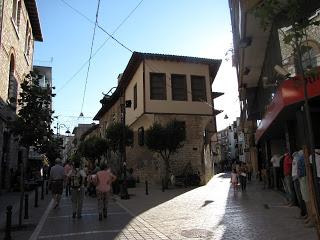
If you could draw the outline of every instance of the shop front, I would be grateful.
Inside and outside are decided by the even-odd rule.
[[[315,147],[319,149],[320,141],[320,66],[315,73],[311,74],[304,79],[302,77],[298,76],[288,79],[282,82],[279,87],[271,102],[268,106],[265,114],[255,133],[255,143],[260,146],[261,158],[267,164],[273,154],[282,154],[289,151],[291,153],[302,148],[308,137],[306,131],[306,125],[304,109],[304,102],[305,98],[304,91],[305,80],[307,83],[307,90],[310,108],[315,143]]]

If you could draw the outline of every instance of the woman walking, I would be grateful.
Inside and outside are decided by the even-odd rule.
[[[97,183],[96,190],[97,194],[98,206],[99,217],[99,221],[102,221],[102,214],[104,218],[107,218],[107,216],[108,200],[109,196],[112,182],[116,180],[116,176],[112,174],[111,169],[109,168],[104,164],[101,165],[101,170],[96,173]]]
[[[238,175],[235,168],[234,168],[231,174],[231,181],[234,191],[235,194],[237,190],[238,181],[237,178],[238,180]]]

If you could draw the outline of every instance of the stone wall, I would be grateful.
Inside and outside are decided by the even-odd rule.
[[[212,158],[209,144],[205,146],[203,136],[204,130],[208,124],[212,123],[212,117],[205,116],[189,115],[145,114],[136,121],[131,127],[134,132],[134,142],[133,147],[127,147],[127,156],[128,168],[132,167],[136,176],[139,176],[140,180],[143,181],[147,180],[154,183],[160,183],[163,173],[164,165],[160,155],[158,153],[154,153],[148,150],[146,146],[138,146],[138,129],[143,126],[145,132],[155,121],[164,124],[175,119],[179,121],[184,121],[186,125],[186,140],[183,147],[170,157],[171,169],[174,175],[182,175],[190,166],[193,172],[199,171],[201,176],[202,182],[203,183],[207,182],[212,176],[213,172],[212,167]]]
[[[286,67],[290,69],[287,70],[294,75],[295,72],[292,66],[294,63],[294,59],[292,55],[293,53],[293,49],[291,45],[289,44],[285,44],[283,40],[284,35],[282,31],[290,31],[290,29],[282,29],[280,30],[279,31],[279,35],[281,50],[282,57],[283,61],[283,65],[288,66]],[[314,42],[316,46],[317,44],[318,51],[320,51],[320,26],[311,26],[306,29],[307,34],[307,38],[304,40]],[[314,16],[314,21],[319,21],[320,19],[320,11],[318,14]]]
[[[0,4],[2,4],[3,10],[2,22],[0,40],[0,101],[2,105],[7,105],[6,103],[8,96],[10,61],[12,55],[14,59],[14,76],[18,82],[18,93],[19,91],[20,85],[25,75],[32,69],[32,65],[34,45],[33,36],[31,36],[30,50],[28,55],[25,54],[26,33],[27,25],[29,25],[32,33],[32,30],[28,14],[23,0],[22,3],[21,9],[19,29],[12,19],[12,7],[13,1],[4,1],[0,0]],[[12,137],[9,144],[9,154],[3,158],[3,133],[6,128],[6,123],[7,119],[3,119],[0,135],[0,154],[1,168],[0,175],[6,173],[7,178],[10,167],[16,169],[18,157],[18,153],[20,149],[16,142],[14,142]],[[0,111],[5,111],[3,106],[1,106]],[[7,115],[5,114],[0,114],[1,115]]]

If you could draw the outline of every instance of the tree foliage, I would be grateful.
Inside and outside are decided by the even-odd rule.
[[[56,158],[61,158],[61,152],[63,148],[63,142],[62,138],[52,138],[47,141],[46,141],[41,148],[40,152],[46,155],[47,158],[51,166],[52,165],[55,163]]]
[[[79,154],[94,163],[94,162],[97,158],[98,160],[104,155],[107,153],[108,147],[107,141],[104,139],[99,137],[93,136],[80,143],[79,148]]]
[[[123,129],[123,125],[119,122],[113,122],[106,130],[106,137],[107,143],[110,148],[114,153],[123,151],[123,136],[124,138],[123,130],[125,130],[125,134],[126,138],[125,141],[125,145],[128,146],[132,145],[133,141],[133,131],[127,126],[126,125]]]
[[[53,95],[50,85],[44,88],[39,85],[40,76],[33,72],[30,72],[25,78],[21,85],[21,90],[20,97],[18,101],[19,110],[16,119],[12,121],[10,127],[12,132],[17,138],[20,144],[27,148],[33,146],[37,149],[41,151],[41,148],[47,144],[47,142],[51,140],[53,136],[53,131],[51,130],[52,116],[51,104]]]
[[[174,120],[169,122],[164,126],[159,123],[155,122],[150,128],[146,130],[146,146],[152,151],[156,152],[160,154],[165,164],[165,169],[166,179],[168,179],[168,175],[170,170],[170,156],[183,146],[183,141],[184,143],[186,136],[185,125],[178,121]]]
[[[275,0],[264,1],[260,6],[255,9],[255,16],[260,19],[260,24],[265,30],[277,21],[277,23],[281,22],[288,27],[291,26],[291,30],[287,31],[286,32],[282,31],[284,42],[287,44],[291,44],[295,48],[300,46],[306,35],[305,31],[307,27],[312,26],[319,26],[320,22],[314,18],[309,18],[313,8],[312,4],[307,4],[302,0],[289,0],[285,1]]]

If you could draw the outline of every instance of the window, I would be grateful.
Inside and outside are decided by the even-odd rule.
[[[163,73],[150,73],[150,99],[155,100],[166,100],[166,75]]]
[[[134,109],[138,108],[137,107],[137,83],[134,87],[133,91],[134,99]]]
[[[192,97],[192,101],[207,101],[206,94],[205,77],[203,76],[191,76],[191,83]]]
[[[181,101],[186,101],[187,99],[187,88],[186,79],[186,75],[174,74],[172,74],[171,77],[172,95],[172,100]]]
[[[14,75],[14,69],[15,61],[13,56],[11,56],[10,64],[9,77],[8,95],[8,101],[13,108],[15,109],[17,104],[17,99],[18,83]]]
[[[28,57],[30,53],[31,39],[31,31],[29,27],[29,22],[27,22],[25,41],[25,53]]]
[[[12,17],[12,18],[18,29],[19,29],[20,23],[21,7],[21,0],[13,0]]]

